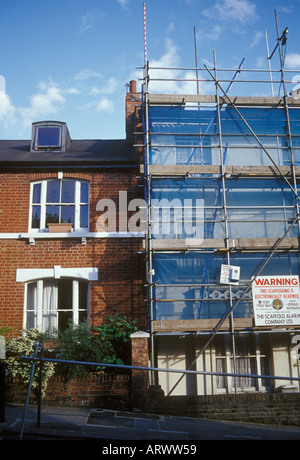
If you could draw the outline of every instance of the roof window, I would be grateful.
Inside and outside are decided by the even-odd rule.
[[[36,122],[32,124],[31,151],[58,151],[62,152],[67,151],[71,144],[71,141],[66,123],[62,122],[49,121],[47,122]]]

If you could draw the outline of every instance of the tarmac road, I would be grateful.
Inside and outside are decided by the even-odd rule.
[[[104,445],[111,446],[122,443],[129,446],[131,441],[159,442],[163,441],[176,445],[190,445],[194,442],[208,440],[300,440],[300,427],[269,426],[256,424],[237,423],[202,419],[115,411],[101,409],[58,407],[41,407],[40,427],[37,427],[37,406],[29,406],[26,415],[21,439],[20,434],[23,421],[24,407],[17,405],[7,405],[5,409],[5,423],[0,423],[0,440],[93,440],[100,442]]]

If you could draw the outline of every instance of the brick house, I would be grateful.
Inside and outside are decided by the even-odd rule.
[[[1,278],[0,325],[11,327],[10,337],[16,336],[19,329],[34,328],[45,330],[50,327],[65,328],[70,318],[75,324],[87,317],[91,327],[100,325],[105,314],[122,313],[130,320],[136,319],[141,330],[146,328],[146,308],[144,300],[144,272],[140,252],[143,241],[139,232],[128,231],[126,204],[138,195],[138,157],[129,132],[126,140],[74,140],[65,122],[44,121],[32,123],[32,138],[28,140],[0,140],[0,267]],[[107,200],[115,205],[113,226],[105,214]],[[127,108],[128,129],[132,128],[130,103]],[[70,229],[61,228],[63,223],[72,224]],[[51,228],[52,224],[59,224],[59,228]]]

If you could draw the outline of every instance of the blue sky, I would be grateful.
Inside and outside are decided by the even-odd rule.
[[[0,139],[29,139],[31,135],[31,122],[45,120],[57,120],[67,122],[72,139],[112,139],[125,137],[125,104],[126,84],[132,79],[139,79],[142,73],[136,68],[144,65],[143,0],[22,0],[0,0],[0,57]],[[289,30],[288,39],[285,49],[285,69],[300,69],[300,0],[146,0],[147,26],[147,55],[151,65],[155,66],[191,68],[195,66],[194,26],[197,34],[198,66],[212,65],[215,50],[218,67],[234,68],[245,58],[244,68],[267,69],[265,31],[266,31],[271,52],[277,43],[275,16],[277,10],[280,33],[288,26]],[[195,83],[187,82],[164,83],[153,82],[150,92],[196,92]],[[256,85],[253,95],[270,95],[270,87],[266,85]],[[176,73],[177,78],[189,78],[195,74],[187,69]],[[200,82],[200,93],[211,92],[211,87],[205,82]],[[243,89],[236,83],[230,94],[242,94]],[[272,69],[279,68],[277,53],[272,60]],[[173,75],[169,70],[159,76],[167,78]],[[207,71],[202,71],[199,76],[207,79]]]

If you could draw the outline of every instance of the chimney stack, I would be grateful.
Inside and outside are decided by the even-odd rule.
[[[135,80],[131,80],[129,83],[129,91],[126,95],[126,138],[128,143],[132,145],[136,143],[136,135],[134,134],[137,130],[141,123],[140,118],[140,107],[141,103],[140,96],[137,92],[137,84]]]
[[[136,90],[136,82],[135,80],[131,80],[130,83],[130,93],[134,93],[138,92]]]

